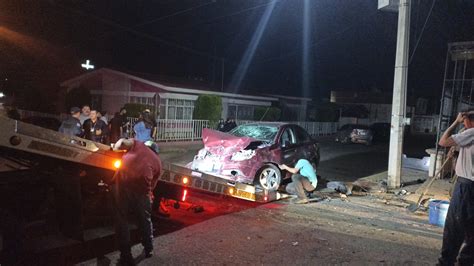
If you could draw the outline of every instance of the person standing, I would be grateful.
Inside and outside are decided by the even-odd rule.
[[[81,123],[82,126],[86,120],[89,119],[90,114],[91,110],[90,106],[88,105],[84,105],[81,110],[81,113],[79,118]]]
[[[150,113],[144,112],[142,113],[141,113],[138,121],[134,126],[133,128],[135,133],[135,139],[142,142],[151,141],[152,141],[152,137],[151,137],[153,125],[149,114]]]
[[[102,115],[102,112],[98,111],[97,113],[98,119],[102,120],[107,126],[108,124],[107,113],[105,112],[104,111]]]
[[[284,164],[278,166],[280,169],[285,170],[291,173],[293,175],[291,176],[292,182],[286,186],[286,191],[290,194],[298,196],[297,200],[293,203],[298,204],[305,204],[309,202],[306,193],[314,191],[316,188],[318,183],[317,178],[316,171],[308,160],[304,159],[299,159],[294,168],[288,166]]]
[[[120,253],[120,260],[122,264],[134,265],[134,261],[131,252],[130,235],[127,218],[129,211],[132,210],[137,218],[139,227],[141,231],[145,257],[151,257],[153,254],[153,227],[151,217],[151,205],[152,193],[160,176],[162,167],[159,155],[156,154],[141,142],[134,139],[127,139],[121,138],[114,146],[114,151],[124,151],[125,153],[122,158],[122,164],[119,170],[115,173],[114,180],[113,191],[117,222],[116,231],[118,238]]]
[[[96,110],[91,110],[90,113],[90,118],[87,120],[85,120],[83,125],[84,135],[85,138],[93,141],[105,144],[108,142],[107,138],[108,132],[108,128],[107,126],[102,120],[98,119]]]
[[[218,125],[217,126],[217,130],[223,132],[225,127],[225,123],[223,119],[221,118],[219,121]]]
[[[70,112],[71,116],[67,118],[67,119],[63,121],[58,131],[65,134],[72,136],[82,137],[83,134],[82,127],[79,117],[80,117],[80,109],[77,107],[71,107]]]
[[[151,109],[145,109],[144,112],[146,115],[147,113],[149,117],[149,121],[152,123],[151,136],[152,140],[155,140],[157,135],[157,124],[156,119],[152,114],[150,110]]]
[[[459,114],[454,122],[444,133],[440,139],[439,146],[446,147],[458,146],[460,150],[455,169],[456,174],[458,178],[454,188],[447,214],[443,235],[443,241],[439,263],[441,265],[455,265],[456,261],[461,265],[474,265],[474,109],[471,108],[465,112]],[[464,124],[464,132],[453,135],[453,131],[461,124]]]
[[[121,108],[120,112],[120,116],[122,129],[122,133],[121,137],[124,138],[126,138],[130,137],[130,130],[129,128],[130,124],[127,119],[127,111],[125,108]]]
[[[111,119],[109,125],[108,123],[109,128],[110,140],[111,143],[116,143],[122,136],[122,117],[121,117],[119,112],[116,112],[113,118]]]

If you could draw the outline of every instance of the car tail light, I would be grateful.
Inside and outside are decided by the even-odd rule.
[[[181,201],[184,201],[182,202],[186,201],[187,193],[187,189],[185,189],[184,188],[182,197]]]

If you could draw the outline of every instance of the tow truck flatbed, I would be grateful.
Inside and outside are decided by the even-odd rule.
[[[191,189],[218,194],[245,200],[264,203],[277,200],[282,198],[286,195],[283,195],[277,191],[271,191],[263,189],[253,185],[230,181],[218,176],[194,170],[168,162],[163,162],[163,173],[160,177],[159,181],[181,187],[183,189],[183,193],[187,193],[187,188]]]

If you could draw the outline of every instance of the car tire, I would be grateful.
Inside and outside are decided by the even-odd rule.
[[[341,139],[340,142],[340,143],[345,144],[347,144],[349,142],[349,138],[347,137],[345,137]]]
[[[255,180],[256,185],[258,185],[262,188],[268,190],[274,191],[278,189],[280,185],[282,179],[281,177],[281,173],[280,169],[276,166],[272,164],[265,164],[257,173]]]

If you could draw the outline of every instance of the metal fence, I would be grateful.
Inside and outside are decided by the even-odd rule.
[[[27,110],[17,109],[19,113],[21,118],[23,119],[31,117],[41,117],[54,118],[59,120],[60,121],[61,121],[67,118],[68,115],[64,113],[60,114],[56,114],[44,113],[35,111],[31,111]]]
[[[200,140],[202,137],[202,128],[209,128],[210,124],[209,120],[175,120],[157,119],[157,134],[156,141],[188,141]],[[311,136],[325,136],[333,134],[337,132],[338,126],[338,122],[287,122],[289,123],[296,124],[306,129]],[[137,118],[128,118],[130,128],[129,132],[132,132],[133,127],[138,120]],[[237,125],[246,124],[259,121],[239,120],[241,121],[236,121]]]
[[[200,140],[202,137],[202,129],[209,127],[209,120],[183,120],[157,119],[157,135],[155,139],[157,141],[189,141]],[[133,127],[138,120],[137,118],[132,118],[128,117],[129,125],[129,132],[132,132]]]
[[[202,139],[202,128],[209,128],[211,125],[208,120],[181,120],[157,119],[157,132],[156,141],[193,141]],[[306,129],[311,136],[324,136],[336,133],[338,128],[339,122],[294,122],[290,121],[289,123],[296,124]],[[22,118],[33,117],[33,116],[55,118],[61,121],[67,118],[68,114],[52,114],[23,110],[18,110]],[[128,117],[129,125],[129,132],[132,132],[133,127],[138,120],[137,118]],[[241,120],[236,121],[237,125],[257,122],[259,121]]]

